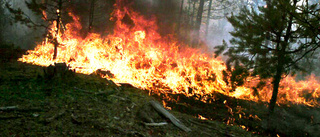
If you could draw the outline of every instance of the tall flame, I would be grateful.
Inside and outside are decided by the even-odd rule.
[[[57,59],[53,60],[54,44],[47,40],[40,44],[33,50],[29,50],[19,61],[35,64],[35,65],[48,66],[57,62],[65,62],[78,72],[88,74],[92,73],[99,69],[113,73],[115,77],[111,78],[117,83],[129,83],[137,87],[159,93],[164,93],[168,92],[175,93],[181,93],[190,96],[195,95],[205,97],[200,100],[207,101],[206,95],[216,92],[238,98],[257,101],[267,101],[271,98],[272,90],[270,79],[265,88],[258,91],[259,96],[254,94],[254,90],[250,88],[252,84],[257,83],[253,78],[247,82],[246,86],[239,87],[233,92],[229,92],[230,88],[223,79],[222,71],[227,69],[223,61],[208,54],[202,52],[198,49],[190,48],[185,45],[181,44],[171,36],[162,37],[158,32],[158,28],[156,22],[156,18],[152,17],[147,19],[127,6],[125,6],[121,0],[117,0],[113,14],[113,19],[116,23],[113,34],[103,37],[98,34],[91,33],[85,38],[79,37],[79,32],[82,27],[79,22],[79,18],[70,13],[68,14],[73,17],[74,22],[66,25],[66,31],[62,34],[58,34],[57,39],[59,43]],[[280,103],[292,102],[297,103],[302,103],[313,106],[318,105],[320,84],[313,75],[309,80],[305,81],[296,82],[293,77],[288,77],[282,80],[279,99]],[[127,15],[132,21],[134,25],[127,24],[122,21]],[[56,32],[53,24],[50,32],[54,37]]]

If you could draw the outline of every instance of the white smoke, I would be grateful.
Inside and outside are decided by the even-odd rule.
[[[43,30],[35,30],[26,26],[26,25],[19,23],[20,22],[15,23],[13,17],[10,12],[6,9],[5,4],[1,5],[4,9],[5,19],[6,20],[5,24],[3,24],[4,27],[2,31],[2,35],[4,39],[4,43],[13,44],[18,47],[25,49],[30,49],[34,47],[36,45],[35,42],[41,40],[42,34],[43,34]],[[33,12],[27,8],[27,7],[24,0],[9,0],[11,1],[6,1],[12,8],[16,9],[21,8],[21,10],[29,16],[33,21],[37,21],[41,20],[41,18],[34,16]]]

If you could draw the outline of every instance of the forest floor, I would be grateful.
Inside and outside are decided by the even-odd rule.
[[[115,85],[111,80],[101,78],[96,74],[87,75],[69,72],[63,75],[57,75],[49,78],[45,72],[46,68],[15,61],[15,59],[1,60],[0,69],[0,136],[171,136],[244,136],[320,136],[320,109],[316,107],[311,107],[300,105],[282,105],[277,107],[274,115],[267,115],[267,104],[263,102],[255,102],[237,99],[218,94],[213,94],[215,99],[210,103],[204,103],[193,98],[175,94],[153,94],[126,84]],[[180,129],[169,120],[160,114],[150,105],[150,101],[165,102],[167,108],[170,107],[169,112],[172,114],[192,131],[187,132]],[[164,123],[168,124],[154,126],[147,124],[154,123]]]

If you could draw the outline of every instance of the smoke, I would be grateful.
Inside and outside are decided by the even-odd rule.
[[[82,26],[81,35],[85,37],[88,32],[92,32],[103,35],[107,35],[111,33],[112,33],[113,28],[114,24],[113,21],[110,20],[112,12],[114,8],[115,0],[89,0],[91,1],[85,0],[78,0],[76,1],[70,1],[65,4],[65,12],[70,12],[79,17],[79,22],[80,22]],[[65,24],[71,21],[70,20],[66,18],[64,21],[64,25]]]
[[[178,21],[178,17],[179,1],[165,0],[134,0],[132,1],[127,1],[132,3],[132,8],[136,11],[143,15],[147,18],[154,16],[158,19],[159,33],[163,35],[172,34],[176,25]],[[4,44],[5,43],[11,43],[24,49],[29,49],[34,48],[37,42],[41,42],[46,29],[40,28],[36,30],[28,27],[23,24],[17,23],[12,19],[12,16],[5,7],[3,2],[0,7],[4,9],[4,15],[6,17],[2,19],[2,24],[3,29],[1,31]],[[112,12],[114,8],[115,0],[106,1],[104,0],[95,0],[94,5],[93,20],[91,32],[100,33],[98,34],[107,35],[112,33],[114,22],[110,20]],[[83,0],[76,1],[70,1],[65,5],[66,7],[64,10],[65,13],[70,11],[79,17],[82,27],[83,36],[85,36],[89,29],[90,11],[91,6],[91,1]],[[27,7],[24,0],[10,0],[8,2],[14,10],[19,8],[30,17],[33,21],[37,23],[42,21],[41,17],[36,15],[30,10]],[[68,17],[62,17],[64,24],[68,22]]]
[[[179,15],[180,1],[172,0],[133,0],[133,9],[148,18],[154,16],[158,19],[159,33],[162,35],[173,34],[174,30],[178,23]]]
[[[230,24],[226,18],[221,18],[223,19],[210,19],[209,30],[208,36],[207,36],[205,40],[205,41],[212,51],[214,47],[218,45],[221,45],[223,40],[225,40],[229,46],[230,45],[229,41],[232,37],[230,33],[228,33],[234,30],[232,25]],[[301,60],[298,65],[303,68],[303,71],[297,71],[297,73],[295,73],[297,81],[298,80],[305,80],[305,78],[311,75],[320,76],[320,59],[319,54],[320,56],[320,51],[318,51]],[[252,8],[258,12],[259,14],[258,7],[259,6],[264,6],[266,3],[263,1],[254,1],[256,2],[250,1],[247,6],[248,8]],[[309,0],[309,5],[313,4],[318,3],[319,0]],[[205,25],[204,23],[201,27],[204,32],[205,28]],[[300,5],[306,2],[307,1],[300,1],[299,3]],[[225,60],[229,57],[223,56],[222,57],[223,60]],[[238,12],[234,12],[235,15]]]
[[[221,19],[215,20],[210,20],[209,28],[209,32],[207,37],[206,40],[207,43],[209,47],[213,48],[214,46],[221,45],[223,40],[225,40],[227,42],[232,38],[231,34],[229,32],[233,31],[233,27],[232,26],[225,17]]]
[[[3,2],[2,4],[1,2],[1,7],[3,10],[3,23],[1,27],[2,27],[1,34],[3,39],[2,43],[12,44],[23,49],[29,49],[33,48],[36,44],[36,42],[40,42],[43,34],[44,34],[44,31],[31,29],[23,24],[15,22],[13,18],[12,20],[12,16],[6,8],[5,6],[5,2]],[[22,8],[20,9],[24,12],[35,22],[40,21],[40,18],[34,15],[33,12],[28,9],[25,4],[24,0],[11,0],[7,2],[11,5],[11,7],[15,9]]]

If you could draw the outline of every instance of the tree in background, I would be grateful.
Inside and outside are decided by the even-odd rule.
[[[195,47],[199,46],[200,41],[205,38],[209,32],[209,25],[210,20],[215,19],[213,20],[225,18],[231,11],[235,11],[238,7],[236,6],[238,2],[234,0],[185,0],[187,1],[181,0],[180,5],[181,3],[179,15],[179,19],[181,19],[177,26],[179,31],[176,32],[180,35],[181,35],[183,41],[189,41],[188,43]],[[182,9],[183,10],[183,14],[181,14]],[[202,25],[207,24],[204,26]],[[183,40],[186,39],[187,37],[187,40]],[[184,29],[179,29],[182,28]]]
[[[179,14],[179,19],[177,27],[177,32],[179,32],[180,28],[181,25],[180,25],[182,21],[182,16],[184,5],[184,0],[181,0],[181,2]]]
[[[206,23],[205,30],[205,36],[207,37],[209,32],[209,28],[210,22],[211,19],[215,20],[225,18],[232,12],[234,12],[238,10],[237,4],[238,6],[238,4],[242,5],[241,1],[229,0],[209,0],[208,3],[208,8],[203,11],[207,12],[207,16],[203,16],[207,19],[205,23]]]
[[[2,1],[0,1],[0,40],[1,44],[0,42],[1,45],[4,40],[3,39],[3,32],[5,25],[4,27],[5,23],[5,19],[4,8],[3,4],[4,6],[4,2]]]
[[[307,56],[317,51],[320,46],[320,38],[319,21],[320,17],[319,10],[319,5],[315,4],[309,4],[303,3],[298,5],[299,0],[269,0],[267,6],[268,7],[259,7],[259,13],[251,8],[243,8],[238,15],[233,15],[227,19],[233,25],[234,31],[230,34],[234,37],[229,41],[233,46],[229,46],[225,43],[221,46],[216,47],[216,53],[219,54],[226,50],[224,54],[230,56],[227,62],[230,66],[231,62],[235,67],[233,71],[235,75],[239,75],[236,81],[243,81],[246,77],[241,77],[241,75],[246,75],[248,70],[252,76],[259,76],[262,80],[271,77],[273,81],[273,92],[269,107],[269,112],[273,113],[277,98],[280,80],[287,74],[300,70],[304,67],[298,65],[300,60],[309,57]]]
[[[35,28],[35,29],[39,27],[43,28],[46,30],[46,34],[48,32],[49,26],[53,25],[54,22],[56,22],[56,36],[47,35],[49,36],[47,36],[51,41],[54,45],[54,52],[53,59],[55,59],[57,55],[57,48],[59,44],[57,40],[57,36],[60,32],[60,30],[63,26],[62,21],[62,14],[66,14],[67,13],[63,11],[64,5],[69,1],[65,0],[48,0],[40,2],[35,1],[37,0],[35,0],[29,1],[25,1],[26,6],[37,16],[39,16],[45,21],[41,22],[35,21],[30,18],[30,15],[27,14],[19,8],[17,9],[12,8],[9,3],[6,3],[6,7],[7,7],[14,17],[15,22],[19,22],[31,28]]]
[[[209,27],[210,21],[211,12],[212,4],[212,0],[209,0],[209,2],[207,16],[206,30],[205,35],[206,37],[208,34]]]
[[[112,11],[113,11],[113,6],[115,2],[115,0],[107,0],[109,1],[103,0],[79,0],[75,1],[70,1],[64,6],[66,7],[68,12],[70,12],[80,18],[80,20],[78,20],[81,24],[82,28],[80,32],[81,37],[85,37],[90,33],[95,33],[103,35],[105,35],[112,32],[113,28],[114,21],[110,20]]]
[[[202,13],[203,15],[204,4],[205,0],[200,0],[200,1],[197,14],[196,18],[195,29],[195,33],[192,45],[195,46],[197,46],[199,44],[200,36],[199,37],[200,33],[200,29],[202,21]]]
[[[159,26],[158,32],[159,30],[160,35],[165,36],[169,34],[174,34],[178,29],[179,23],[182,24],[183,22],[183,14],[180,18],[179,16],[181,7],[181,0],[134,0],[133,3],[133,9],[141,14],[145,17],[147,18],[152,17],[156,17],[158,22],[157,21],[158,28]],[[184,14],[184,13],[185,12],[181,13]]]
[[[112,11],[113,5],[115,1],[113,0],[106,1],[102,0],[79,0],[75,1],[65,0],[41,0],[43,1],[34,0],[25,1],[25,4],[32,13],[25,12],[22,7],[13,7],[13,1],[8,1],[6,4],[7,9],[12,13],[13,17],[12,17],[15,23],[20,23],[31,28],[38,30],[45,30],[45,37],[49,39],[54,45],[54,53],[53,58],[57,57],[57,47],[60,45],[57,43],[56,36],[51,36],[49,32],[48,34],[49,28],[55,22],[60,22],[55,24],[57,35],[60,30],[63,34],[64,25],[73,21],[69,14],[70,11],[76,16],[81,18],[80,22],[83,27],[82,27],[80,36],[86,37],[89,32],[93,32],[98,33],[104,35],[104,33],[110,33],[111,28],[113,23],[109,19]]]
[[[95,6],[96,0],[91,0],[90,3],[89,19],[88,32],[90,32],[91,31],[93,26],[94,16]]]

